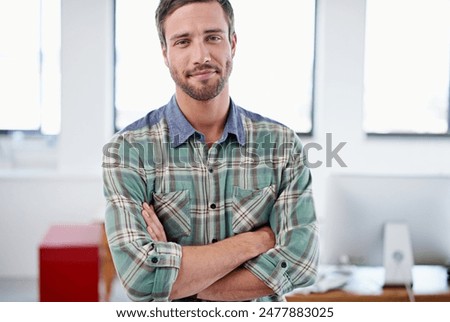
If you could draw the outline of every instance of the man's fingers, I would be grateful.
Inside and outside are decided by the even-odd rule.
[[[149,216],[150,218],[151,223],[153,231],[157,234],[158,238],[158,240],[166,242],[167,240],[164,228],[156,214],[154,210],[154,209],[153,205],[149,205],[146,203],[144,203],[144,208]]]
[[[147,227],[151,222],[150,214],[146,211],[148,210],[143,209],[142,211],[142,215],[144,219],[145,223],[146,221]]]
[[[151,227],[152,226],[147,226],[146,229],[147,231],[150,235],[153,240],[157,241],[157,237],[155,233],[153,231]]]
[[[147,210],[142,210],[142,215],[147,226],[146,228],[152,238],[158,241],[159,241],[159,236],[158,229],[155,229],[155,227],[154,223],[153,223],[149,213]]]
[[[156,214],[154,210],[154,209],[153,205],[148,206],[147,204],[147,212],[148,212],[153,223],[157,226],[159,230],[164,231],[164,228]]]
[[[143,203],[143,209],[142,214],[147,225],[147,230],[152,238],[157,241],[167,242],[167,239],[165,233],[164,228],[156,214],[152,205],[149,206],[147,203]]]

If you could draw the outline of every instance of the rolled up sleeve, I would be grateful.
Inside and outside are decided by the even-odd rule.
[[[103,168],[104,193],[106,200],[105,228],[114,263],[122,284],[131,300],[136,301],[168,301],[174,283],[177,277],[180,266],[182,254],[181,246],[175,243],[154,241],[147,232],[145,222],[141,214],[143,202],[150,202],[153,188],[148,172],[143,167],[139,149],[134,147],[123,135],[118,135],[104,147]]]
[[[315,211],[311,187],[311,176],[310,171],[304,164],[302,156],[302,148],[299,139],[294,146],[283,174],[282,182],[280,186],[280,191],[270,216],[270,225],[276,236],[276,243],[274,248],[263,254],[245,263],[244,267],[250,271],[260,279],[278,295],[281,296],[299,287],[303,287],[313,284],[317,275],[318,255],[318,235]]]

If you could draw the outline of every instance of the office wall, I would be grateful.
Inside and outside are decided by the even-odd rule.
[[[100,177],[94,176],[49,174],[39,175],[35,174],[31,178],[30,175],[2,177],[0,187],[1,210],[0,223],[0,276],[20,277],[25,276],[36,276],[38,272],[38,246],[51,224],[93,223],[102,220],[100,213],[103,205],[101,198],[102,189]]]
[[[101,217],[102,200],[100,170],[101,146],[112,133],[112,0],[63,0],[63,115],[63,131],[58,146],[57,169],[29,175],[21,170],[0,171],[0,276],[37,276],[37,249],[39,241],[51,223],[78,222],[87,222]],[[331,173],[430,175],[450,175],[450,139],[434,137],[417,138],[391,137],[367,137],[362,130],[362,109],[365,0],[319,0],[316,95],[314,134],[312,138],[303,138],[304,143],[313,142],[321,144],[325,149],[318,151],[310,151],[310,161],[325,161],[326,133],[332,133],[333,147],[342,142],[347,142],[339,154],[348,167],[342,168],[335,162],[329,169],[325,165],[312,169],[318,215],[321,223],[325,221],[326,182]]]
[[[30,151],[31,142],[24,142],[24,147],[13,156],[17,161],[0,169],[0,276],[18,277],[23,276],[38,276],[38,245],[50,225],[55,224],[87,223],[101,219],[103,201],[101,171],[102,146],[112,134],[113,96],[113,0],[62,0],[62,48],[61,55],[62,85],[62,131],[56,146],[52,148],[41,142],[42,151],[34,149]],[[35,163],[42,169],[32,168]]]

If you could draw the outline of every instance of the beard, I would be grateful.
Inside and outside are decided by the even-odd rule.
[[[216,97],[220,94],[227,83],[232,70],[232,60],[227,60],[225,68],[225,73],[222,74],[222,70],[216,66],[208,63],[200,66],[192,70],[187,71],[181,74],[174,68],[170,68],[170,73],[173,79],[177,86],[181,88],[187,95],[196,100],[201,101],[207,101],[212,99]],[[220,76],[217,80],[207,80],[199,82],[201,85],[194,85],[189,83],[188,80],[190,74],[201,71],[208,69],[212,69],[216,71]]]

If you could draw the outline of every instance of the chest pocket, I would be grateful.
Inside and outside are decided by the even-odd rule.
[[[232,207],[233,211],[232,227],[234,234],[250,231],[256,228],[260,227],[269,223],[269,217],[276,199],[275,185],[272,185],[261,189],[255,190],[244,189],[234,186]]]
[[[191,231],[190,204],[190,195],[188,190],[183,190],[167,193],[158,193],[160,194],[153,193],[153,198],[155,211],[164,228],[167,237],[169,241],[176,242],[182,237],[190,235]]]

